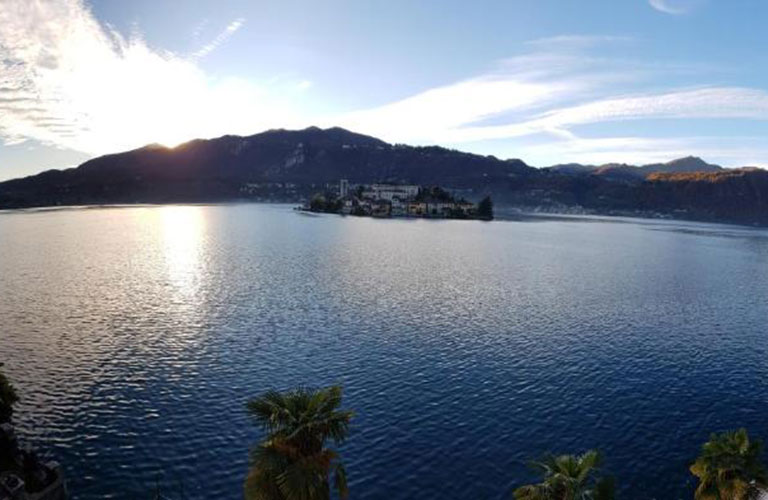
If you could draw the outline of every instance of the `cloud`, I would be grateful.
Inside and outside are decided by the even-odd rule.
[[[659,11],[667,14],[676,15],[680,15],[688,13],[700,3],[699,0],[649,0],[650,6]]]
[[[375,108],[345,114],[335,118],[344,126],[395,141],[412,142],[457,143],[493,137],[502,126],[480,125],[484,121],[513,122],[518,129],[506,137],[520,136],[540,132],[542,127],[527,123],[532,117],[554,107],[594,96],[607,87],[641,79],[644,70],[635,65],[629,69],[601,59],[570,52],[563,53],[547,49],[536,51],[505,59],[493,70],[485,74],[450,84],[426,90],[398,101]],[[550,132],[562,134],[568,132],[554,129]]]
[[[520,111],[537,107],[555,100],[561,95],[568,94],[575,91],[579,83],[553,82],[549,83],[522,81],[514,77],[494,76],[480,77],[429,90],[390,104],[369,110],[350,113],[339,118],[346,126],[396,140],[423,140],[439,142],[448,140],[451,131],[503,112]]]
[[[308,80],[303,80],[296,84],[296,88],[301,91],[304,91],[309,89],[313,86],[313,82]]]
[[[211,78],[191,59],[165,51],[152,49],[135,33],[128,38],[98,22],[82,0],[61,0],[41,2],[22,0],[4,0],[0,16],[0,137],[5,144],[34,139],[48,145],[95,154],[118,151],[156,142],[172,145],[195,137],[209,137],[226,133],[250,133],[263,127],[303,125],[290,100],[282,97],[280,88],[266,84],[262,85],[236,78]],[[242,26],[243,19],[234,21],[217,37],[197,53],[201,57],[215,49]]]
[[[745,147],[712,149],[713,138],[695,144],[672,137],[664,139],[631,135],[624,137],[583,137],[578,131],[584,125],[612,123],[612,129],[634,130],[632,123],[644,120],[733,120],[768,121],[768,92],[760,88],[704,86],[674,88],[652,92],[637,90],[662,78],[669,80],[672,75],[701,79],[704,68],[658,64],[641,65],[634,61],[595,58],[583,51],[559,50],[555,46],[571,41],[570,37],[562,37],[553,43],[536,41],[536,51],[506,59],[491,73],[427,90],[386,105],[345,115],[339,121],[350,128],[398,142],[437,143],[494,155],[504,150],[511,156],[524,158],[537,163],[556,154],[559,159],[552,161],[631,161],[639,163],[665,160],[698,152],[709,152],[725,164],[728,150],[732,153],[731,159],[750,158],[753,162],[768,150],[753,143],[753,153],[747,155]]]
[[[566,109],[556,110],[548,114],[543,120],[557,123],[563,125],[652,117],[657,118],[731,118],[768,119],[768,94],[765,90],[737,87],[713,87],[711,88],[687,89],[670,92],[645,95],[613,98],[589,103]]]
[[[242,27],[245,22],[245,18],[238,18],[227,25],[217,36],[194,53],[192,55],[193,58],[198,59],[205,57],[215,50],[224,43]],[[202,28],[199,25],[196,29],[197,36]]]
[[[192,31],[192,38],[197,41],[201,36],[203,32],[208,26],[210,23],[210,19],[204,18],[196,25]]]
[[[508,139],[544,133],[558,137],[573,137],[572,127],[591,123],[666,118],[735,118],[768,119],[768,94],[762,90],[737,87],[680,89],[668,92],[601,98],[605,94],[652,78],[662,70],[669,76],[675,69],[650,67],[645,69],[636,64],[627,65],[622,61],[602,60],[579,54],[565,54],[545,51],[528,54],[504,60],[497,71],[470,79],[424,91],[396,102],[368,110],[351,113],[339,118],[345,126],[392,140],[458,144],[488,140]]]
[[[602,35],[555,35],[557,36],[546,37],[532,40],[525,42],[526,45],[539,48],[577,48],[581,49],[606,43],[623,42],[632,41],[631,37],[624,36]]]
[[[550,131],[562,131],[574,126],[587,124],[644,119],[722,119],[729,118],[763,120],[768,120],[768,92],[756,89],[733,87],[715,87],[709,88],[680,90],[671,92],[636,96],[619,97],[594,101],[570,107],[555,109],[521,122],[497,126],[465,127],[453,131],[451,139],[459,142],[464,141],[497,139],[515,137]]]

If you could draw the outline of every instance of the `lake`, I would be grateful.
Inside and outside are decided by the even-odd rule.
[[[617,476],[622,499],[690,499],[694,481],[687,469],[710,432],[746,426],[753,436],[768,437],[768,231],[727,225],[621,219],[571,218],[484,222],[470,221],[389,220],[298,214],[285,205],[234,205],[95,208],[0,212],[0,358],[22,397],[15,417],[22,437],[65,465],[74,499],[149,498],[158,484],[170,498],[240,498],[250,448],[261,436],[243,409],[246,401],[268,389],[342,383],[345,407],[356,410],[351,436],[342,447],[353,499],[508,499],[513,488],[535,478],[526,464],[546,452],[578,452],[597,447],[604,453],[606,471]]]

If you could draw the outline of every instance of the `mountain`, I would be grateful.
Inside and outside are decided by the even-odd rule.
[[[697,172],[715,172],[723,170],[721,166],[710,164],[698,157],[692,156],[688,156],[683,158],[678,159],[665,163],[650,164],[638,168],[647,174],[656,173],[674,173]]]
[[[640,182],[645,178],[646,174],[643,170],[643,167],[637,167],[625,164],[610,163],[601,166],[594,171],[593,174],[613,181],[630,182]]]
[[[312,193],[327,183],[336,183],[343,177],[354,183],[381,181],[426,184],[443,184],[469,189],[497,184],[534,170],[519,160],[503,160],[436,147],[416,147],[389,144],[377,139],[338,128],[324,129],[312,127],[300,131],[274,130],[246,137],[228,136],[207,140],[194,140],[174,148],[152,145],[131,151],[94,158],[73,169],[46,172],[33,176],[0,183],[0,207],[82,204],[228,200],[246,195],[280,199],[297,199]]]
[[[703,220],[719,220],[768,225],[768,171],[756,168],[742,168],[711,171],[668,173],[651,173],[646,182],[638,187],[638,204],[666,213],[680,214],[688,218]]]
[[[625,182],[643,182],[650,174],[657,173],[709,172],[715,172],[723,169],[720,166],[708,163],[700,158],[693,156],[688,156],[665,163],[648,164],[641,166],[613,163],[598,166],[592,165],[583,165],[575,163],[556,165],[546,169],[567,175],[591,175],[600,176],[610,180]]]
[[[599,166],[567,164],[540,169],[533,168],[516,159],[505,160],[438,147],[416,147],[391,143],[339,128],[321,129],[312,127],[302,130],[273,130],[246,137],[228,135],[210,140],[194,140],[172,148],[154,144],[130,151],[94,158],[73,169],[48,171],[37,175],[0,183],[0,208],[132,203],[205,202],[239,200],[296,202],[318,192],[334,188],[342,178],[354,183],[389,182],[444,186],[471,200],[490,194],[498,205],[533,211],[669,217],[768,224],[768,172],[757,169],[726,170],[691,156],[666,163],[638,166],[611,164]]]
[[[591,174],[599,168],[598,166],[590,165],[584,165],[576,163],[569,163],[567,164],[562,164],[546,167],[545,170],[564,175],[572,175],[574,176]]]

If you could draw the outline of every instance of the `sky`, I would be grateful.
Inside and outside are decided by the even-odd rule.
[[[307,0],[0,0],[0,180],[74,166],[92,157],[158,143],[171,147],[188,140],[232,134],[249,135],[269,129],[339,126],[395,143],[432,144],[503,158],[520,158],[533,167],[572,162],[599,164],[610,162],[653,163],[693,154],[727,167],[768,166],[768,111],[768,2],[757,0],[330,0],[319,2]]]

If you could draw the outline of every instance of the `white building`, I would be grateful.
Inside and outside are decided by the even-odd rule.
[[[382,199],[390,201],[394,198],[398,198],[401,200],[406,200],[411,199],[417,196],[420,189],[418,185],[405,185],[383,184],[373,184],[367,189],[365,195],[370,194],[371,197],[375,199]]]
[[[340,180],[339,191],[339,197],[344,198],[348,195],[349,191],[349,183],[347,179],[342,179]]]
[[[394,197],[391,201],[391,216],[404,216],[408,214],[408,202],[400,199],[399,197]]]

